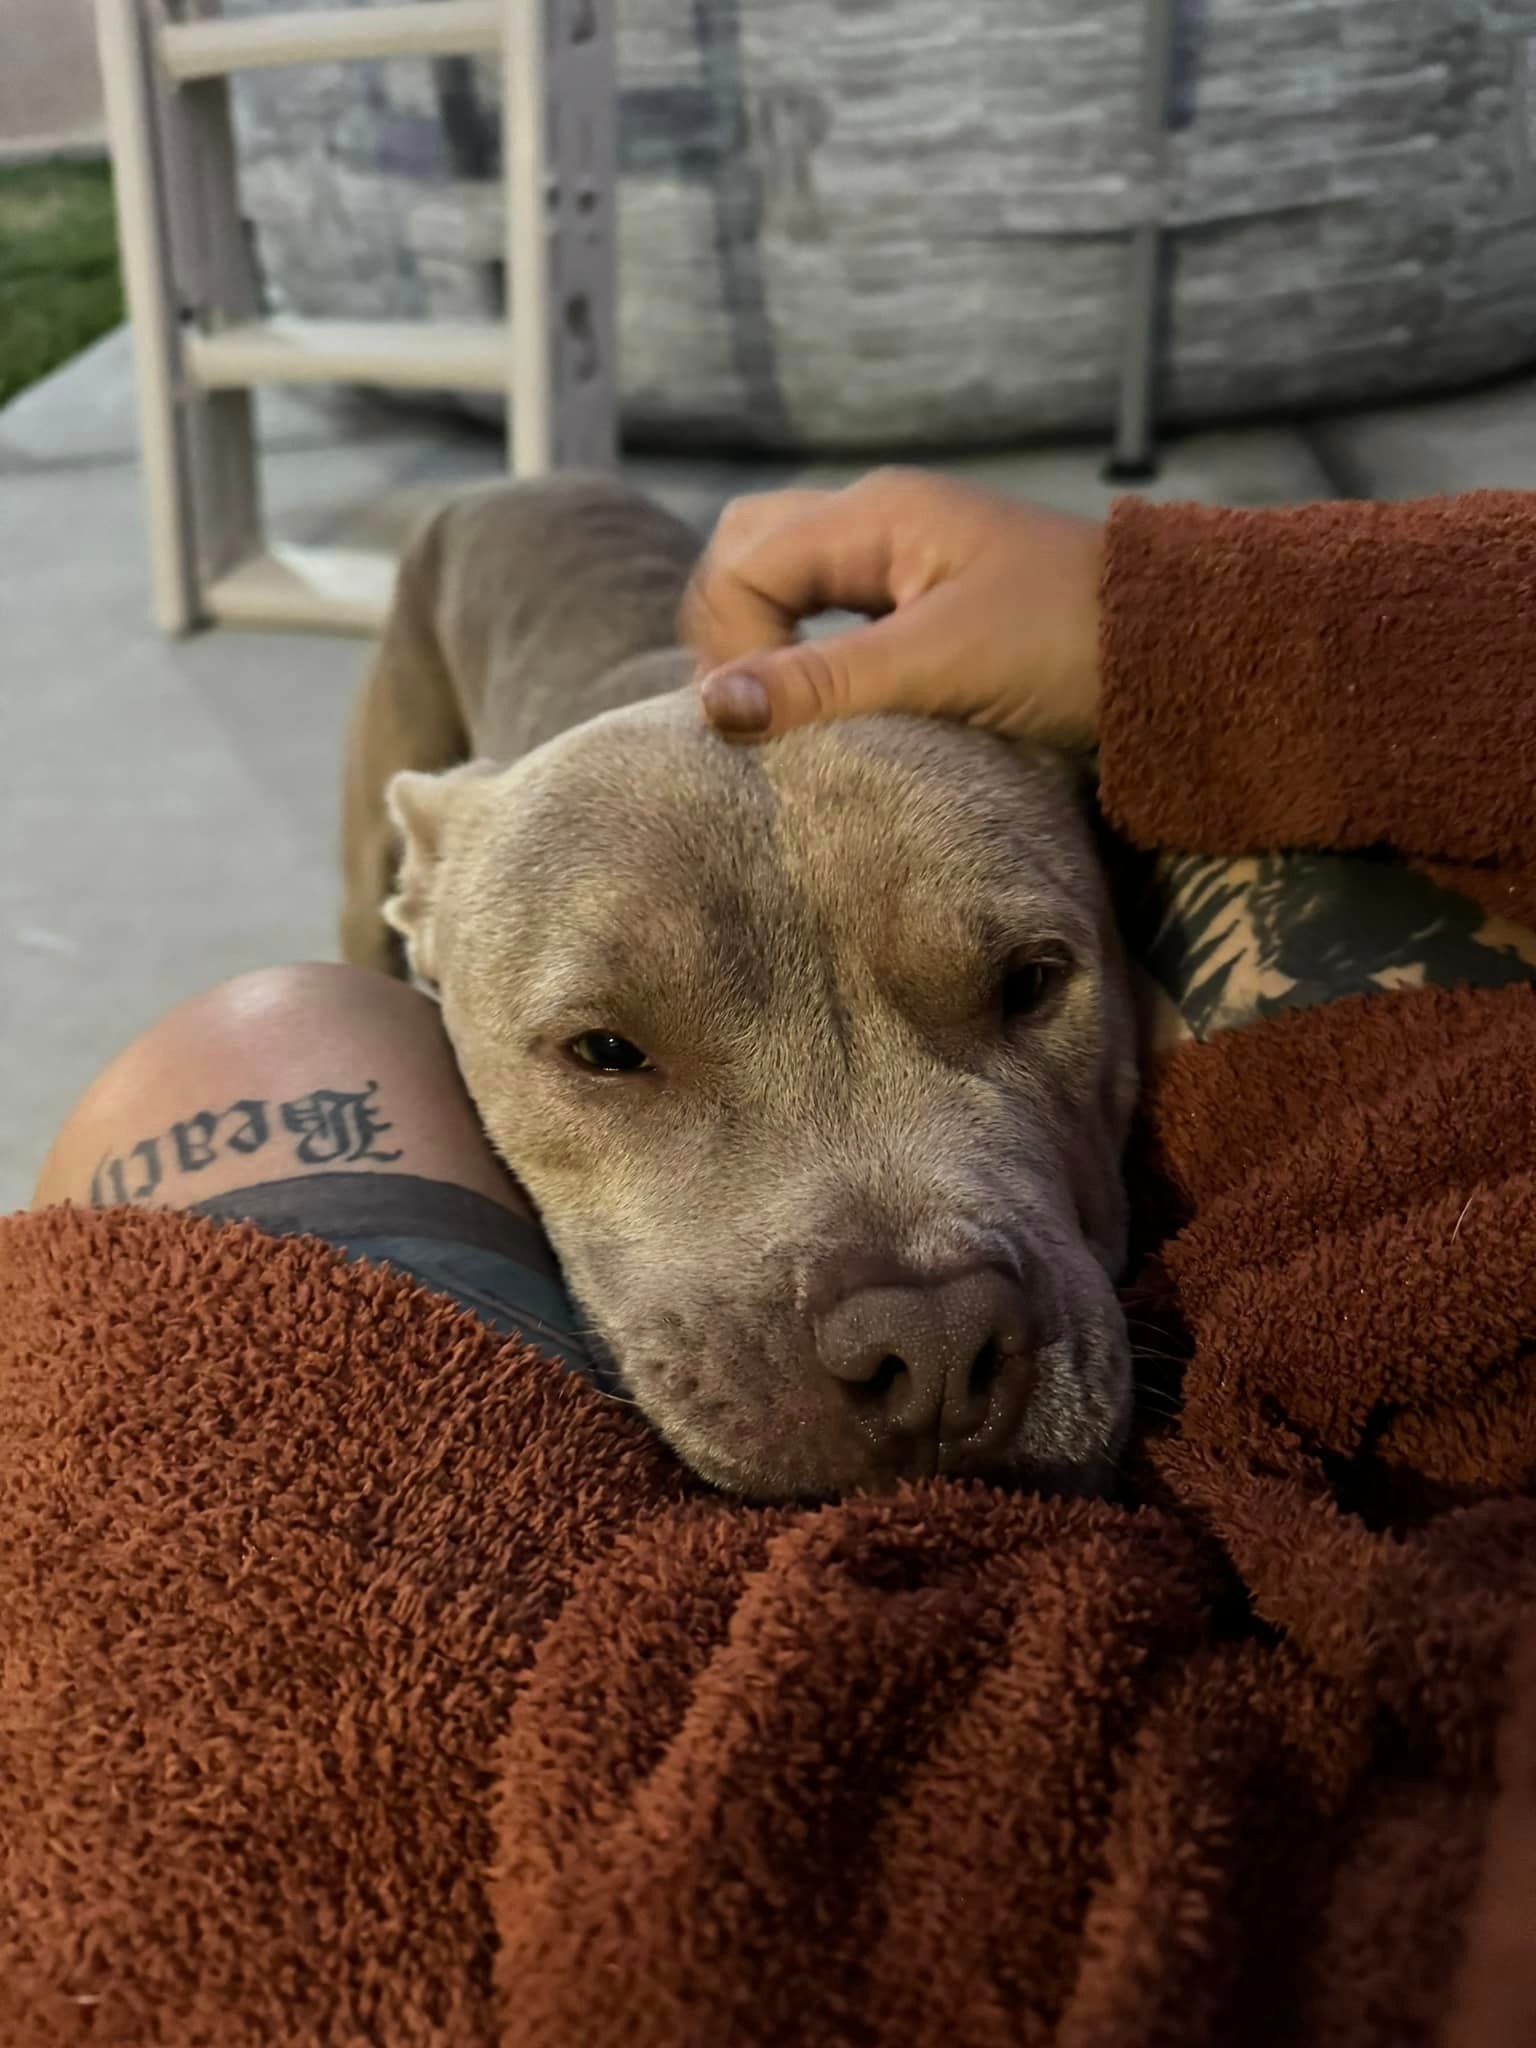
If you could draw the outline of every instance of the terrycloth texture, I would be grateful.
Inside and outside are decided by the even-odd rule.
[[[1308,2044],[1518,2048],[1536,2028],[1536,1500],[1536,1152],[1536,997],[1523,990],[1338,1005],[1177,1057],[1156,1100],[1155,1139],[1186,1225],[1140,1293],[1137,1316],[1190,1334],[1183,1429],[1154,1431],[1127,1480],[1140,1506],[1054,1502],[945,1483],[817,1511],[741,1509],[691,1489],[632,1415],[388,1276],[343,1266],[322,1248],[167,1214],[54,1212],[5,1224],[0,1240],[0,1742],[7,1828],[0,1899],[0,2041],[63,2041],[677,2048],[682,2044]]]
[[[349,1265],[321,1246],[173,1213],[53,1211],[0,1223],[0,2043],[93,2042],[458,2044],[494,2040],[484,1870],[494,1850],[488,1793],[517,1673],[575,1569],[683,1491],[679,1472],[629,1413],[388,1272]]]
[[[1133,1313],[1149,1380],[1184,1394],[1177,1422],[1155,1404],[1117,1503],[1060,1503],[948,1483],[814,1511],[734,1507],[692,1487],[632,1415],[391,1277],[184,1215],[53,1213],[0,1225],[0,2042],[433,2048],[1004,2048],[1530,2048],[1536,2007],[1536,993],[1414,991],[1312,1011],[1176,1055],[1151,1100]],[[1199,848],[1383,841],[1532,897],[1530,578],[1536,517],[1520,499],[1454,507],[1116,515],[1107,577],[1104,788],[1134,835]],[[1445,529],[1407,574],[1370,543],[1392,519]]]
[[[1493,491],[1401,504],[1328,504],[1258,512],[1121,500],[1113,510],[1106,554],[1101,789],[1106,806],[1139,845],[1229,855],[1298,846],[1347,850],[1389,845],[1490,909],[1530,925],[1536,913],[1536,495]]]

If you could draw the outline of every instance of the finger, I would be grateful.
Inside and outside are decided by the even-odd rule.
[[[799,502],[776,513],[771,498],[745,517],[705,555],[684,602],[684,633],[707,666],[721,666],[766,647],[784,646],[800,620],[831,608],[880,614],[891,604],[890,529],[884,518],[864,514],[842,493],[794,493]]]
[[[709,542],[690,579],[679,608],[679,634],[683,642],[696,650],[707,667],[730,657],[731,652],[781,644],[793,637],[796,620],[779,612],[736,574],[736,565],[775,527],[801,519],[832,494],[821,490],[790,488],[772,492],[747,494],[730,501],[721,512]]]
[[[737,554],[770,531],[817,509],[836,494],[828,488],[787,487],[771,491],[744,493],[730,500],[719,513],[711,539],[711,546],[727,556]]]
[[[854,629],[752,654],[713,671],[699,684],[703,715],[723,736],[766,740],[806,723],[879,711],[926,712],[964,718],[986,713],[990,708],[980,691],[966,691],[967,663],[954,661],[956,636],[942,594],[934,594],[882,619]]]

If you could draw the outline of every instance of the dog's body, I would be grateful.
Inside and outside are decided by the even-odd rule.
[[[686,679],[687,661],[675,648],[677,602],[700,548],[696,534],[659,508],[601,482],[564,481],[521,490],[502,485],[456,498],[428,523],[402,560],[391,617],[353,713],[346,748],[343,795],[341,951],[349,962],[400,974],[404,957],[398,936],[384,920],[384,903],[395,892],[400,847],[384,793],[397,771],[443,772],[476,757],[508,765],[592,716],[675,687]],[[664,655],[652,670],[635,671],[634,656]]]
[[[415,977],[432,987],[490,1139],[535,1200],[573,1292],[650,1419],[703,1475],[752,1495],[828,1493],[928,1470],[1022,1471],[1078,1484],[1100,1480],[1125,1424],[1130,1372],[1111,1279],[1124,1250],[1120,1152],[1136,1084],[1129,994],[1089,830],[1062,764],[976,732],[909,717],[860,718],[749,749],[722,743],[699,720],[672,622],[698,544],[677,521],[614,484],[569,481],[462,498],[415,545],[354,723],[346,778],[344,954],[355,963],[398,968],[391,926]]]

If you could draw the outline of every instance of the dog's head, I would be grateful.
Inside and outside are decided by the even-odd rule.
[[[749,1496],[823,1495],[929,1472],[1016,1472],[1081,1486],[1100,1482],[1123,1432],[1129,1399],[1128,1349],[1112,1286],[1125,1228],[1120,1153],[1135,1086],[1129,1001],[1089,831],[1062,764],[982,734],[907,717],[859,718],[745,750],[709,734],[686,691],[593,719],[504,771],[397,776],[389,797],[404,843],[399,893],[388,908],[419,977],[436,987],[464,1075],[494,1145],[534,1198],[573,1292],[642,1410],[698,1473]]]

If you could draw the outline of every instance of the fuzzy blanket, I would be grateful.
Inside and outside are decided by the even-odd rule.
[[[1169,1222],[1131,1303],[1152,1404],[1117,1502],[1060,1502],[944,1481],[819,1510],[742,1508],[691,1484],[630,1413],[394,1277],[343,1265],[322,1247],[166,1213],[56,1211],[0,1224],[0,2041],[443,2048],[812,2048],[1225,2047],[1530,2048],[1536,2015],[1536,997],[1515,989],[1340,1004],[1179,1054],[1153,1104],[1151,1209]]]

